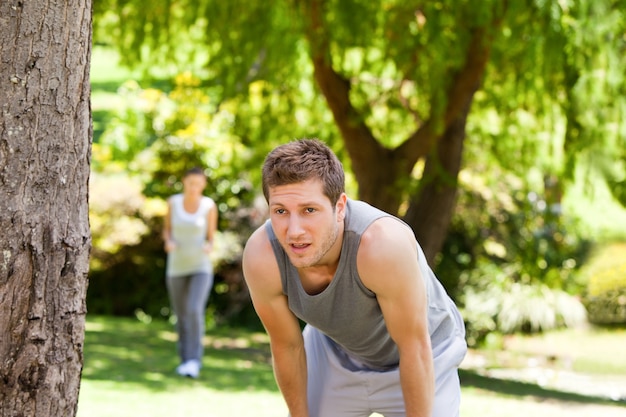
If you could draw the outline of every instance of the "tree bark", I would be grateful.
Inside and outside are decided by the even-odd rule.
[[[465,66],[458,71],[447,93],[447,102],[444,118],[444,127],[443,134],[437,138],[426,160],[423,174],[418,191],[411,198],[410,205],[404,219],[412,228],[423,249],[429,263],[434,266],[435,258],[443,246],[455,208],[458,177],[461,167],[466,124],[475,92],[479,89],[489,58],[493,39],[491,33],[492,28],[477,28],[473,32],[466,55]],[[493,26],[495,29],[500,23],[495,19]]]
[[[501,15],[495,14],[491,22],[481,27],[473,28],[467,46],[464,65],[455,72],[450,71],[450,80],[441,114],[433,111],[402,144],[393,149],[385,148],[376,138],[350,100],[350,82],[333,69],[331,56],[330,37],[324,18],[324,7],[326,3],[322,0],[302,1],[302,15],[307,17],[306,36],[310,45],[315,80],[326,100],[345,144],[359,188],[359,198],[389,213],[398,214],[405,190],[402,185],[407,183],[418,160],[425,158],[425,170],[417,193],[410,197],[410,205],[404,219],[412,228],[424,250],[429,262],[433,262],[436,254],[441,250],[454,212],[457,178],[461,165],[466,122],[474,95],[479,87],[489,59],[494,33],[501,23]],[[431,109],[438,108],[437,97],[432,97]]]
[[[468,103],[466,112],[462,114],[449,125],[426,161],[419,191],[412,197],[411,202],[404,219],[412,228],[430,265],[434,265],[435,257],[443,246],[454,211],[456,200],[458,174],[461,166],[467,114],[470,107]]]
[[[3,0],[0,4],[0,103],[0,352],[0,416],[72,416],[76,414],[83,357],[84,324],[89,252],[91,243],[88,215],[88,189],[91,142],[91,126],[89,73],[91,46],[91,2],[87,0],[61,0],[43,1]]]
[[[314,68],[314,78],[326,100],[342,137],[352,165],[352,170],[359,185],[359,198],[372,204],[385,211],[395,213],[400,205],[401,193],[395,189],[396,179],[407,175],[413,165],[403,164],[392,150],[384,148],[376,139],[357,110],[350,101],[350,81],[343,78],[332,68],[329,43],[323,18],[324,1],[311,1],[302,14],[309,19],[306,36],[311,46],[311,57]]]

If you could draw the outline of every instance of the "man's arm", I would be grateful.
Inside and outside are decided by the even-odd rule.
[[[400,361],[400,376],[407,417],[431,417],[435,389],[434,382],[434,367],[428,327],[426,286],[419,268],[415,238],[411,230],[405,225],[393,218],[382,218],[373,223],[363,235],[357,257],[357,266],[363,283],[376,294],[389,332],[399,349]]]
[[[307,376],[306,359],[302,335],[298,320],[289,309],[286,296],[282,293],[282,285],[276,259],[263,225],[249,239],[243,252],[243,273],[249,288],[254,307],[270,338],[275,378],[288,407],[291,417],[308,417],[307,394]]]

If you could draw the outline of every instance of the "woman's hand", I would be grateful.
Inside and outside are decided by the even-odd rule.
[[[173,240],[167,239],[169,240],[166,240],[164,245],[164,249],[166,253],[169,253],[175,250],[176,248],[176,244]]]
[[[213,243],[210,241],[205,241],[203,248],[204,253],[208,254],[212,251],[213,247]]]

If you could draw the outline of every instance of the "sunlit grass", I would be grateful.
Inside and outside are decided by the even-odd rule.
[[[174,369],[178,363],[175,351],[175,336],[171,324],[163,321],[144,323],[134,319],[95,317],[89,317],[86,326],[85,357],[78,413],[79,417],[130,416],[184,416],[188,417],[199,416],[271,416],[285,407],[274,383],[267,346],[267,337],[263,334],[227,329],[213,331],[205,337],[206,353],[203,362],[203,371],[197,380],[183,378],[175,374]]]
[[[593,374],[626,375],[626,354],[618,354],[626,350],[626,328],[620,328],[605,329],[599,328],[590,328],[588,329],[572,329],[550,332],[541,335],[529,336],[515,336],[508,338],[505,346],[508,352],[516,352],[525,356],[542,355],[560,363],[573,371]]]
[[[586,235],[599,242],[604,242],[614,240],[626,240],[626,210],[612,195],[608,185],[598,174],[588,174],[589,168],[583,164],[578,167],[576,178],[572,187],[569,187],[563,199],[564,213],[579,219]]]
[[[268,340],[265,334],[241,329],[219,328],[209,330],[204,341],[206,348],[201,376],[195,380],[180,377],[173,372],[178,363],[175,351],[175,334],[170,323],[157,320],[147,323],[127,318],[89,317],[86,328],[84,368],[77,417],[169,417],[173,416],[188,417],[256,417],[287,416],[286,408],[274,381],[270,360]],[[464,369],[461,373],[463,396],[461,415],[465,417],[526,417],[530,415],[541,415],[579,417],[594,415],[600,410],[603,416],[612,417],[626,412],[626,408],[610,404],[609,400],[593,395],[584,395],[541,386],[536,383],[497,378],[479,373],[472,369]],[[583,333],[561,332],[532,337],[514,337],[504,347],[519,356],[574,355],[582,370],[605,369],[611,364],[621,373],[626,365],[626,359],[619,358],[623,350],[624,330]],[[494,355],[490,366],[498,365],[498,356]]]
[[[90,78],[91,82],[99,86],[105,85],[108,83],[119,85],[128,79],[135,79],[140,76],[140,72],[128,69],[120,65],[119,60],[119,54],[116,49],[98,46],[94,46],[91,56]]]

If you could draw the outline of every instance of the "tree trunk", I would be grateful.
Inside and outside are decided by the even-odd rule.
[[[350,81],[345,79],[331,67],[330,46],[323,18],[323,1],[312,1],[303,12],[309,21],[306,34],[311,46],[311,58],[314,68],[314,76],[316,83],[322,92],[333,115],[336,125],[340,131],[350,158],[352,171],[359,185],[359,198],[389,213],[396,213],[401,202],[401,192],[398,188],[398,180],[409,175],[418,155],[406,155],[382,146],[365,123],[361,114],[355,109],[350,100]]]
[[[306,34],[310,44],[315,81],[325,97],[350,157],[352,168],[359,186],[359,198],[389,213],[397,214],[403,197],[403,185],[410,179],[413,168],[418,160],[426,158],[424,175],[419,192],[411,198],[411,205],[405,217],[423,247],[428,259],[431,263],[443,245],[454,209],[457,179],[461,163],[466,121],[474,94],[478,89],[488,61],[493,40],[492,35],[500,23],[499,18],[495,14],[492,24],[472,29],[463,67],[452,73],[446,96],[446,101],[442,114],[432,114],[396,149],[386,149],[376,138],[350,100],[350,81],[333,69],[331,56],[330,37],[323,14],[324,1],[318,0],[306,3],[303,15],[309,19]],[[438,107],[433,96],[432,108]],[[438,125],[444,133],[439,133]]]
[[[470,111],[474,95],[479,88],[490,54],[492,41],[491,30],[479,28],[473,31],[472,38],[468,48],[464,67],[458,72],[447,93],[447,106],[444,118],[444,132],[429,153],[425,163],[423,175],[418,192],[411,197],[410,205],[403,219],[412,227],[430,265],[434,265],[435,257],[443,246],[455,208],[458,176],[461,167],[467,117]],[[497,18],[492,29],[499,27],[500,22]]]
[[[426,161],[419,191],[412,197],[411,202],[404,219],[412,228],[423,249],[429,264],[434,265],[435,257],[443,245],[455,208],[458,175],[461,166],[467,114],[470,108],[469,102],[465,111],[449,125]]]
[[[31,416],[62,417],[76,415],[82,362],[89,249],[91,244],[88,215],[88,189],[91,137],[89,68],[91,47],[91,2],[87,0],[44,1],[3,0],[0,4],[0,107],[0,257],[0,417]]]

